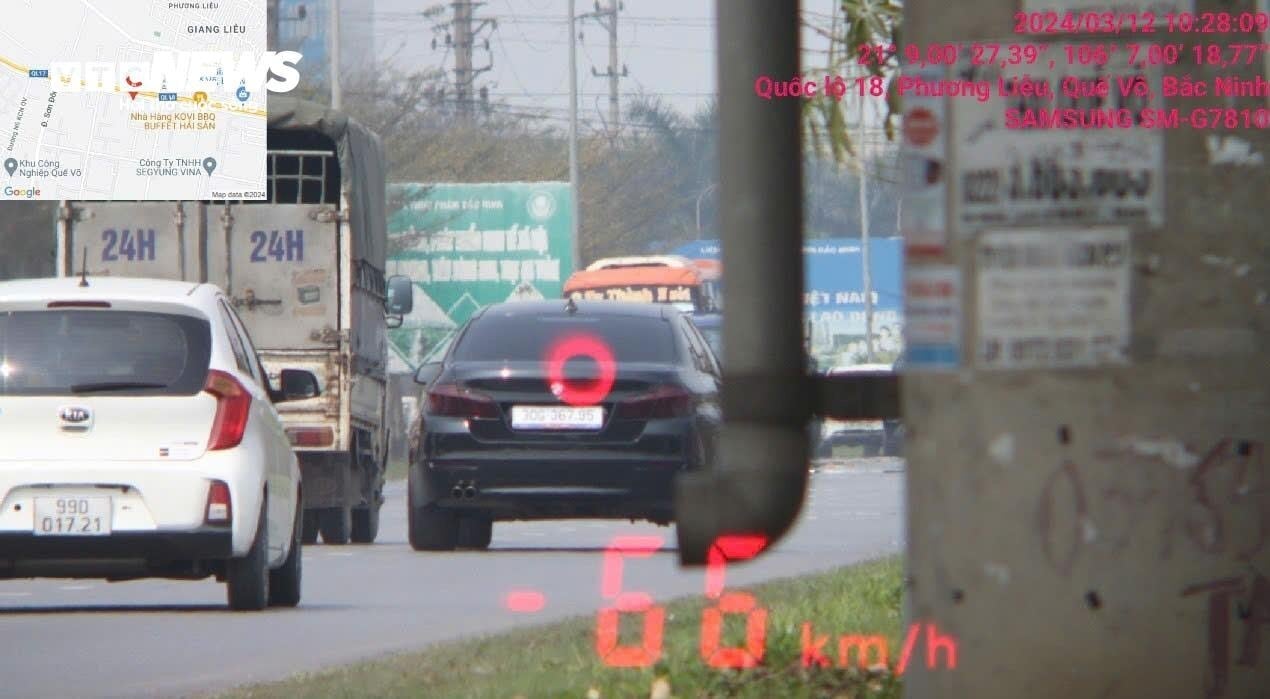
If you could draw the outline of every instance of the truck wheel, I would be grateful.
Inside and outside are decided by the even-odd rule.
[[[287,557],[281,567],[272,571],[269,576],[269,606],[294,607],[298,605],[301,595],[302,561],[302,537],[303,515],[298,504],[297,513],[293,527],[291,547]]]
[[[489,517],[481,516],[466,516],[459,518],[457,536],[457,548],[484,550],[488,548],[491,542],[493,522]]]
[[[363,508],[357,508],[352,511],[352,522],[351,539],[354,543],[369,544],[375,541],[379,530],[381,502],[375,502]]]
[[[426,505],[419,507],[411,505],[409,509],[409,538],[412,548],[417,551],[452,551],[458,543],[459,520],[454,514],[443,510],[434,505]]]
[[[319,519],[318,512],[314,510],[304,510],[302,517],[302,532],[301,536],[303,544],[310,545],[317,543],[319,532]]]
[[[352,526],[352,508],[344,507],[322,509],[319,514],[319,526],[324,544],[332,545],[342,545],[348,543]]]
[[[267,555],[268,547],[267,543],[268,535],[265,504],[262,503],[255,539],[246,556],[239,558],[231,558],[227,563],[227,594],[229,607],[236,611],[254,611],[264,609],[268,603],[270,583]]]

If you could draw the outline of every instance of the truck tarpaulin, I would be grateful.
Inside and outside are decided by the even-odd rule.
[[[386,202],[385,179],[387,166],[380,140],[375,133],[341,113],[332,111],[325,105],[289,97],[271,94],[268,99],[269,128],[314,130],[324,134],[335,143],[344,187],[349,198],[352,234],[356,236],[355,255],[382,271],[385,267],[387,230],[385,210]]]

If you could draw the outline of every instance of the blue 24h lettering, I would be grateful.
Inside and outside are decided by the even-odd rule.
[[[273,261],[302,262],[304,249],[304,230],[286,230],[282,235],[277,229],[267,233],[261,229],[252,233],[250,238],[254,246],[250,258],[251,263],[260,263],[269,262],[271,257]]]
[[[156,233],[154,229],[139,230],[133,231],[129,229],[118,230],[114,229],[107,229],[102,232],[102,239],[105,244],[101,258],[103,262],[124,260],[131,261],[155,261]]]

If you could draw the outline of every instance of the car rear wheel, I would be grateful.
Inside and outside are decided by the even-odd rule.
[[[379,530],[381,502],[375,502],[365,507],[354,509],[352,513],[352,525],[351,538],[354,543],[369,544],[375,541]]]
[[[481,516],[464,516],[459,519],[457,537],[457,547],[467,549],[487,549],[491,543],[493,522],[489,517]]]
[[[301,593],[302,563],[302,524],[303,516],[298,510],[293,527],[291,547],[287,557],[281,567],[269,573],[269,606],[295,607],[299,604]]]
[[[444,551],[453,550],[457,545],[459,522],[456,516],[433,505],[427,505],[416,507],[412,505],[409,509],[409,538],[412,548],[417,551]]]
[[[253,611],[265,608],[269,600],[270,576],[267,557],[268,543],[267,521],[265,515],[266,507],[262,504],[255,539],[248,553],[243,557],[230,559],[227,564],[227,591],[229,608],[238,611]]]
[[[323,508],[319,513],[319,526],[322,537],[323,543],[331,545],[343,545],[349,542],[352,526],[352,510],[348,507]]]

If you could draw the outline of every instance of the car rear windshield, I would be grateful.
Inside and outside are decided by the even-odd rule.
[[[205,383],[210,354],[210,326],[206,320],[177,314],[108,310],[52,310],[44,311],[0,311],[0,395],[64,395],[73,394],[122,395],[192,395],[200,391]]]
[[[597,337],[607,344],[618,362],[644,362],[673,363],[678,360],[670,323],[658,317],[605,315],[585,316],[535,316],[488,313],[475,320],[454,349],[452,358],[459,361],[536,361],[544,359],[554,342],[574,334],[583,333]]]

